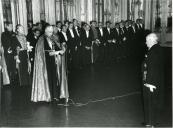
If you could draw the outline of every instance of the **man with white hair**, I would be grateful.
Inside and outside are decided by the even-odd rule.
[[[55,100],[53,101],[57,101],[59,97],[59,91],[58,84],[57,68],[55,59],[55,55],[64,54],[65,51],[64,50],[60,50],[58,46],[54,40],[52,39],[53,37],[53,27],[50,25],[48,25],[45,29],[45,33],[40,37],[37,43],[35,51],[35,57],[34,64],[33,77],[32,88],[31,101],[35,102],[44,101],[49,102]]]
[[[158,43],[158,38],[156,34],[154,33],[150,33],[152,34],[147,35],[146,40],[146,44],[148,48],[148,51],[146,55],[145,54],[145,59],[142,66],[143,74],[143,84],[144,82],[143,91],[144,110],[145,120],[145,126],[154,126],[156,123],[156,117],[160,117],[155,115],[159,113],[160,108],[162,108],[163,102],[163,94],[164,86],[163,88],[164,80],[164,72],[163,55],[162,50],[159,44]]]

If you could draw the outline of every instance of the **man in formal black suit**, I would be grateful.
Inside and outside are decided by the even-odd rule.
[[[91,28],[90,30],[92,34],[92,52],[91,50],[92,54],[92,63],[96,63],[98,61],[99,53],[99,47],[100,41],[98,39],[97,22],[93,20],[93,21],[90,22]]]
[[[99,56],[98,60],[101,62],[103,62],[106,58],[105,59],[106,51],[106,43],[105,36],[102,23],[100,22],[99,21],[97,30],[98,32],[98,39],[100,43],[99,46]]]
[[[32,30],[33,32],[33,22],[32,21],[28,21],[28,34],[26,35],[30,35],[31,34],[32,35],[33,34]]]
[[[144,58],[144,56],[146,52],[145,37],[146,39],[145,30],[145,26],[143,22],[144,22],[143,19],[139,19],[138,23],[140,27],[140,32],[141,38],[140,36],[141,40],[141,58],[143,61]]]
[[[62,22],[61,21],[57,21],[56,24],[56,26],[58,30],[58,33],[57,31],[58,37],[61,32]]]
[[[129,20],[126,20],[125,23],[125,27],[124,27],[126,39],[125,46],[125,55],[126,57],[131,55],[131,51],[130,47],[131,43],[130,45],[131,35],[130,37],[131,33],[130,35],[130,29]]]
[[[81,28],[80,27],[77,19],[73,19],[73,29],[75,41],[76,42],[75,45],[76,43],[75,51],[75,55],[74,60],[76,69],[77,68],[82,68],[82,60],[83,62],[82,57],[82,46],[80,36],[81,38]]]
[[[78,24],[78,20],[74,19],[73,20],[73,30],[75,38],[76,43],[78,47],[81,46],[80,36],[81,30],[81,29]]]
[[[60,43],[66,43],[68,47],[67,41],[68,41],[67,33],[67,29],[66,25],[62,25],[61,29],[62,27],[62,29],[60,33],[59,34]]]
[[[131,21],[130,28],[129,27],[130,31],[131,35],[130,34],[131,38],[131,42],[133,53],[134,56],[137,57],[139,56],[140,48],[140,41],[137,28],[136,27],[136,23],[133,21]]]
[[[158,43],[158,37],[153,32],[146,37],[146,44],[148,48],[148,51],[146,55],[145,54],[145,59],[142,66],[143,76],[143,84],[144,82],[143,89],[143,96],[144,106],[145,122],[146,126],[151,126],[155,125],[156,118],[160,112],[161,108],[163,107],[164,91],[164,63],[162,50]]]
[[[82,56],[83,54],[83,65],[84,67],[90,64],[91,64],[91,52],[92,38],[92,34],[90,30],[90,26],[87,24],[85,24],[84,29],[85,30],[81,31],[81,41],[83,50],[82,54],[83,52]]]
[[[109,21],[106,22],[106,27],[104,29],[105,38],[106,42],[106,59],[104,63],[109,64],[112,62],[113,58],[113,49],[114,51],[113,45],[113,41],[112,43],[113,39],[113,32],[110,25],[111,25],[111,22]]]
[[[71,47],[69,43],[71,42],[68,42],[67,30],[67,26],[66,25],[62,25],[61,29],[61,33],[60,31],[59,36],[60,44],[66,44],[67,48],[66,52],[67,54],[66,53],[67,57],[67,61],[68,69],[72,68],[70,66],[71,59],[70,52],[70,47]]]
[[[135,54],[135,50],[136,44],[135,45],[136,39],[135,41],[136,37],[136,30],[134,24],[133,26],[133,21],[129,20],[128,22],[129,26],[128,28],[129,32],[129,37],[128,42],[129,44],[130,54],[133,55]]]
[[[122,60],[125,56],[126,58],[126,48],[127,40],[127,36],[125,32],[124,20],[123,22],[122,20],[119,24],[120,26],[120,50],[121,48],[120,53],[120,57]]]
[[[139,19],[139,24],[141,29],[144,30],[145,30],[144,20],[143,19]]]
[[[142,27],[141,29],[140,23],[140,19],[136,19],[136,24],[135,25],[137,32],[139,32],[140,34]]]
[[[120,42],[121,44],[120,39],[120,27],[118,22],[114,24],[116,25],[115,26],[113,34],[113,41],[115,44],[114,52],[114,56],[115,58],[114,59],[118,62],[120,58],[121,46]]]
[[[43,21],[39,22],[38,22],[34,25],[36,25],[36,29],[37,27],[40,31],[42,36],[43,33],[44,35],[44,30],[47,25],[46,26],[47,23]]]
[[[1,38],[2,45],[4,49],[4,55],[7,67],[8,74],[10,79],[11,84],[13,84],[15,75],[15,62],[14,57],[15,51],[14,53],[15,49],[15,46],[13,42],[13,38],[15,35],[14,31],[13,33],[13,28],[11,22],[10,24],[9,22],[5,24],[5,32],[2,33]]]
[[[144,25],[142,23],[143,20],[141,19],[137,19],[136,22],[137,37],[137,39],[139,50],[139,54],[138,52],[139,56],[139,59],[142,61],[144,59],[145,49],[145,40],[144,29]]]
[[[65,24],[68,29],[69,25],[69,20],[65,20],[64,22],[64,26]]]
[[[29,53],[29,57],[31,64],[31,77],[33,75],[33,71],[34,61],[35,56],[34,58],[35,54],[35,48],[40,35],[41,34],[39,29],[35,28],[37,29],[35,29],[31,32],[34,33],[30,35],[29,33],[27,36],[27,41],[30,42],[30,46],[32,46],[33,47],[31,52]]]
[[[72,63],[72,67],[75,68],[76,68],[77,64],[76,66],[76,58],[77,46],[77,42],[76,42],[73,28],[73,22],[69,22],[69,29],[68,27],[67,32],[68,44],[67,42],[68,46],[70,59],[69,58],[70,64],[71,65]]]

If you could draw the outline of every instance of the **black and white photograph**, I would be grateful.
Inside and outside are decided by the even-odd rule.
[[[126,128],[130,127],[141,128],[157,128],[159,127],[172,128],[172,96],[172,19],[173,13],[172,4],[172,0],[0,0],[0,127],[105,127]]]

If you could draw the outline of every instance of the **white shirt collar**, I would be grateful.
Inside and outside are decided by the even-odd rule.
[[[103,29],[101,28],[99,28],[101,35],[102,37],[103,35]]]
[[[66,42],[68,40],[67,37],[66,33],[62,31],[62,34],[64,35]]]
[[[87,39],[89,36],[89,31],[86,31]]]
[[[61,32],[61,30],[62,29],[58,28],[58,31]]]
[[[69,29],[70,33],[72,37],[73,38],[74,38],[74,34],[72,29]]]

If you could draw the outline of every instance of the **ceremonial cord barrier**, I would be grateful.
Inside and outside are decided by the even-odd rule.
[[[91,100],[87,101],[89,102],[83,103],[78,103],[74,102],[74,100],[69,98],[69,102],[70,101],[72,102],[67,104],[69,105],[63,104],[59,104],[57,105],[66,106],[66,107],[72,105],[76,107],[80,107],[88,105],[90,103],[94,103],[106,101],[110,100],[114,100],[126,97],[137,94],[141,94],[141,92],[137,91],[138,92],[133,92],[122,95],[117,96],[113,97],[109,97],[101,99]]]

